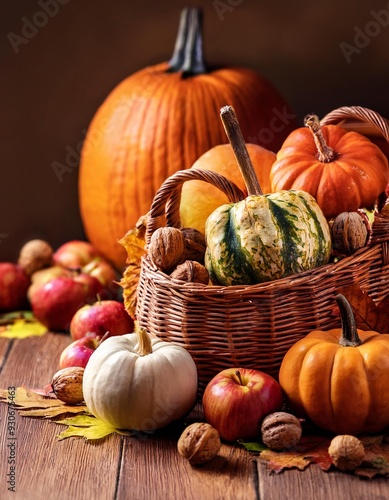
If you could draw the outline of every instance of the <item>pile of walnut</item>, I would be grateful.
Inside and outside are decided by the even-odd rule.
[[[178,440],[177,447],[179,454],[188,460],[191,466],[198,466],[208,462],[218,455],[222,444],[217,430],[207,423],[199,422],[190,425],[185,429]],[[281,411],[267,415],[262,422],[259,436],[265,446],[274,451],[281,452],[293,449],[300,441],[302,434],[302,427],[299,419],[292,414]],[[333,438],[328,449],[328,453],[334,466],[341,471],[349,472],[354,470],[362,464],[365,456],[365,451],[362,443],[357,437],[350,435],[339,435]]]
[[[147,250],[148,254],[153,262],[159,269],[173,278],[183,281],[205,284],[209,284],[209,276],[204,264],[204,258],[206,246],[204,237],[198,230],[191,228],[185,228],[179,229],[172,227],[160,227],[152,234]]]

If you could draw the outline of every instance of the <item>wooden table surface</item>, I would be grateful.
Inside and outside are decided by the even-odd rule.
[[[238,500],[313,499],[317,500],[348,499],[352,500],[365,499],[383,500],[389,498],[389,480],[382,478],[368,480],[336,471],[324,472],[316,465],[311,465],[304,471],[291,470],[278,474],[270,474],[266,465],[240,447],[223,444],[220,454],[211,462],[199,468],[192,467],[177,453],[176,443],[183,427],[176,426],[147,437],[126,437],[115,434],[97,442],[76,438],[59,441],[55,438],[65,427],[47,420],[16,416],[16,448],[15,493],[8,491],[7,476],[9,470],[7,440],[7,404],[0,404],[0,499],[42,500],[112,500],[116,499],[153,500],[205,500],[209,499]],[[43,336],[9,340],[0,337],[0,389],[24,384],[31,388],[44,387],[58,368],[59,356],[64,347],[70,343],[70,336],[63,334],[48,333]],[[197,407],[187,420],[187,424],[202,419],[201,408]]]

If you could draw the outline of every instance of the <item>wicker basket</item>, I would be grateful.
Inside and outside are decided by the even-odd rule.
[[[223,368],[243,366],[261,370],[277,378],[281,361],[289,348],[312,330],[339,327],[339,318],[333,314],[336,293],[347,286],[357,284],[378,303],[389,294],[389,219],[376,216],[368,246],[334,264],[329,264],[313,270],[274,281],[248,286],[210,286],[174,280],[156,268],[147,255],[143,257],[138,288],[137,317],[139,325],[161,338],[180,344],[190,352],[198,368],[200,396],[211,378]],[[205,170],[182,170],[168,178],[156,194],[148,217],[146,242],[157,227],[164,225],[180,227],[179,207],[182,184],[188,180],[201,179],[214,185],[226,193],[230,201],[239,201],[244,195],[237,187],[219,175]],[[389,139],[388,122],[374,112],[360,108],[342,108],[326,116],[323,122],[332,123],[349,118],[354,120],[355,116],[369,124],[373,121],[385,138]]]

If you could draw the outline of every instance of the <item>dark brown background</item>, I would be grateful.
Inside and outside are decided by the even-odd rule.
[[[78,208],[77,191],[78,174],[77,166],[59,181],[52,167],[54,161],[64,163],[68,150],[76,150],[96,109],[112,89],[124,78],[139,69],[169,58],[174,45],[180,11],[185,6],[201,6],[204,11],[205,56],[210,64],[239,65],[256,69],[273,82],[289,102],[301,121],[305,114],[313,111],[322,116],[334,108],[344,105],[359,105],[369,107],[389,117],[388,85],[389,81],[389,1],[368,2],[361,0],[328,0],[324,2],[309,0],[256,1],[252,0],[187,1],[61,0],[62,6],[55,0],[2,0],[0,20],[1,63],[0,130],[1,163],[0,194],[0,260],[16,260],[20,245],[32,237],[47,238],[55,247],[65,241],[84,237]],[[27,42],[19,45],[17,54],[9,41],[10,33],[22,37],[24,23],[35,20],[44,24]],[[46,22],[38,13],[46,2],[58,5],[58,13]],[[347,61],[340,46],[345,42],[359,50]],[[388,15],[387,23],[374,21],[372,10]],[[368,32],[368,37],[355,39],[358,32]],[[366,45],[359,49],[355,43]]]

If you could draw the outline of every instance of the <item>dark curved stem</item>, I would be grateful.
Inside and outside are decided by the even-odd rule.
[[[344,347],[355,347],[363,343],[362,342],[358,334],[354,315],[351,306],[347,300],[341,293],[336,296],[336,300],[340,311],[342,335],[339,341],[339,344]]]
[[[168,72],[182,72],[184,76],[192,76],[208,72],[203,58],[202,35],[202,11],[198,8],[184,8],[181,14],[179,27],[173,55],[169,62]]]

